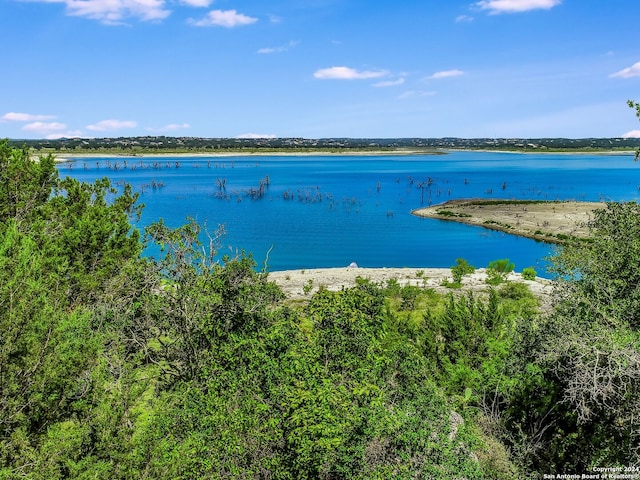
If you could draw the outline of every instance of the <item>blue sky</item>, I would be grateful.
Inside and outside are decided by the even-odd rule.
[[[104,137],[150,135],[221,137],[571,137],[640,136],[640,125],[625,100],[640,100],[640,45],[637,28],[640,11],[639,0],[407,0],[401,1],[353,0],[0,0],[0,43],[4,65],[0,79],[0,138]]]

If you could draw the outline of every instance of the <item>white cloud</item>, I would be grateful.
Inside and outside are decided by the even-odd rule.
[[[213,1],[214,0],[180,0],[180,3],[187,6],[196,7],[200,7],[205,8],[210,6]]]
[[[640,130],[632,130],[622,135],[622,138],[640,138]]]
[[[50,134],[54,132],[64,130],[67,128],[66,124],[61,123],[57,122],[43,122],[38,121],[30,123],[23,126],[22,129],[24,131],[45,135]]]
[[[264,54],[281,53],[287,51],[292,48],[296,46],[299,42],[295,41],[290,41],[288,44],[277,47],[271,47],[261,48],[256,52],[259,54]]]
[[[8,122],[34,122],[53,119],[56,117],[52,115],[37,115],[25,113],[12,112],[8,112],[0,118],[1,121]]]
[[[60,3],[64,4],[68,15],[84,17],[100,21],[105,24],[121,24],[126,18],[136,18],[146,21],[161,20],[169,16],[171,12],[165,8],[165,0],[29,0],[50,3]]]
[[[630,78],[633,77],[640,76],[640,61],[631,66],[610,75],[610,77]]]
[[[469,23],[473,21],[474,19],[473,17],[465,15],[461,15],[457,17],[456,16],[455,22],[458,23]]]
[[[459,76],[464,75],[465,72],[461,70],[453,69],[454,70],[449,70],[437,72],[430,76],[429,79],[439,79]]]
[[[147,131],[158,132],[166,132],[175,131],[183,129],[187,129],[191,128],[191,125],[187,123],[182,123],[184,124],[169,124],[159,128],[146,128]]]
[[[235,138],[242,139],[271,139],[278,138],[276,135],[272,134],[264,134],[250,133],[247,133],[239,135]]]
[[[336,79],[343,80],[366,79],[378,78],[386,76],[388,73],[385,71],[360,71],[347,67],[339,66],[337,67],[332,67],[318,70],[314,73],[314,77],[320,79]]]
[[[220,26],[230,28],[252,24],[258,21],[259,19],[238,13],[236,10],[213,10],[208,13],[206,17],[200,20],[190,20],[190,23],[195,26],[203,27],[214,26]]]
[[[401,85],[405,83],[405,79],[403,78],[398,78],[397,80],[383,81],[373,84],[374,87],[389,87],[394,86]]]
[[[266,54],[279,53],[283,52],[287,50],[287,49],[288,48],[280,46],[282,47],[266,47],[258,49],[257,52],[259,54]]]
[[[483,10],[488,10],[490,14],[511,13],[516,13],[539,9],[550,9],[562,3],[562,0],[483,0],[474,4]]]
[[[108,120],[104,120],[87,126],[86,129],[93,131],[106,131],[117,130],[127,128],[135,128],[138,124],[134,121],[125,121],[110,119]]]

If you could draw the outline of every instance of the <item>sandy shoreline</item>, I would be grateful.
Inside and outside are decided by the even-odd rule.
[[[124,158],[128,159],[151,158],[216,158],[239,157],[255,157],[272,156],[276,157],[317,156],[379,156],[392,155],[401,156],[424,155],[439,155],[448,153],[448,151],[435,149],[426,151],[416,150],[394,150],[334,151],[264,151],[242,152],[238,151],[226,152],[204,152],[190,153],[186,152],[176,153],[142,153],[138,154],[114,153],[64,153],[56,156],[56,162],[68,162],[85,158]]]
[[[602,155],[606,156],[610,155],[621,156],[635,156],[636,152],[635,150],[619,150],[611,151],[605,150],[583,151],[570,151],[540,150],[502,150],[480,149],[470,149],[466,150],[462,149],[449,149],[453,152],[458,151],[493,153],[526,154],[525,155],[535,154],[544,155]]]
[[[269,272],[268,279],[276,283],[289,299],[308,299],[322,287],[332,291],[338,291],[344,288],[349,288],[356,285],[356,278],[360,277],[385,286],[389,280],[396,279],[401,286],[410,285],[433,289],[438,292],[443,293],[466,291],[486,292],[491,287],[485,282],[487,275],[485,268],[479,268],[472,274],[464,276],[461,289],[451,289],[442,285],[444,280],[452,280],[451,268],[378,268],[342,267],[340,268],[306,269]],[[543,305],[548,305],[553,285],[551,280],[537,277],[535,281],[523,279],[520,273],[511,272],[506,280],[525,283],[536,297],[540,298]]]
[[[62,153],[58,155],[54,154],[57,162],[63,163],[85,158],[133,158],[204,158],[251,157],[270,156],[279,157],[310,156],[377,156],[394,155],[398,156],[437,155],[459,152],[471,152],[519,154],[528,155],[532,154],[585,155],[635,155],[635,151],[596,151],[592,152],[572,151],[535,151],[501,150],[449,149],[415,150],[408,149],[404,150],[385,150],[323,151],[261,151],[243,152],[239,151],[225,152],[205,152],[157,153],[151,152],[126,154],[110,152],[98,153]]]

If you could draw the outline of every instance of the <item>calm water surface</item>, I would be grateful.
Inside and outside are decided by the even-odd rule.
[[[439,220],[418,218],[410,213],[413,209],[458,198],[578,200],[637,200],[639,195],[640,171],[632,155],[545,155],[478,152],[455,152],[444,155],[400,156],[199,157],[195,158],[115,157],[77,159],[59,166],[61,175],[89,181],[106,176],[116,183],[129,182],[141,195],[139,201],[145,205],[139,228],[162,218],[170,226],[180,226],[189,215],[213,231],[222,224],[227,232],[222,241],[222,254],[242,250],[252,253],[260,269],[269,250],[268,269],[275,270],[345,266],[352,262],[364,267],[449,267],[461,256],[479,268],[498,258],[510,258],[518,270],[531,265],[541,273],[552,247],[546,244],[480,228]],[[263,195],[256,194],[262,181],[264,185]],[[157,251],[149,249],[146,254],[156,255]]]

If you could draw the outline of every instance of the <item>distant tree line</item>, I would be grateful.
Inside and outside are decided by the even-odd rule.
[[[236,151],[240,150],[253,151],[285,150],[289,151],[320,150],[326,151],[357,150],[399,150],[478,149],[532,151],[594,150],[601,151],[634,150],[640,147],[640,138],[587,138],[579,139],[557,138],[474,138],[470,139],[458,138],[330,138],[315,139],[295,138],[259,138],[255,139],[148,136],[141,137],[91,138],[64,138],[53,140],[12,140],[9,145],[19,147],[25,146],[36,151],[69,152],[104,152],[143,153],[170,151],[175,152],[195,152]]]

